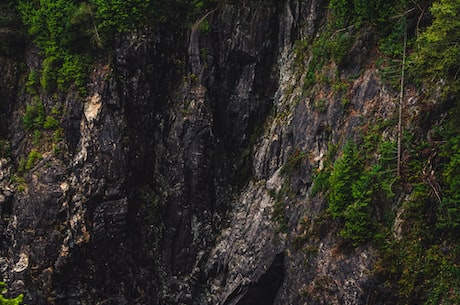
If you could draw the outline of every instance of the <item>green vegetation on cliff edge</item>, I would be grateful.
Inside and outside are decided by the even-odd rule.
[[[18,0],[18,9],[33,41],[39,48],[44,58],[41,71],[40,83],[45,90],[52,91],[56,89],[66,92],[70,86],[75,85],[84,94],[87,79],[87,75],[94,57],[103,50],[110,52],[114,46],[114,42],[118,34],[135,30],[166,22],[172,23],[171,20],[187,20],[187,16],[175,16],[187,12],[191,16],[207,9],[213,5],[213,1],[173,1],[159,0],[155,1],[147,0],[91,0],[87,1],[67,0]]]

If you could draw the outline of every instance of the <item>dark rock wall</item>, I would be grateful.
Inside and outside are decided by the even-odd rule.
[[[349,253],[338,253],[336,235],[323,228],[324,234],[311,233],[305,223],[318,216],[325,207],[324,198],[308,199],[314,171],[321,163],[331,142],[340,146],[355,134],[355,129],[375,113],[384,118],[394,111],[394,103],[377,78],[375,69],[367,62],[372,43],[355,46],[353,65],[342,67],[342,75],[352,74],[358,67],[362,74],[353,80],[350,91],[352,111],[345,112],[340,100],[329,94],[328,88],[319,84],[307,94],[301,92],[302,75],[295,67],[293,48],[296,39],[314,37],[325,23],[325,4],[321,1],[265,1],[225,2],[207,16],[211,30],[203,31],[201,19],[187,29],[168,28],[144,29],[119,37],[110,66],[105,59],[96,63],[90,77],[87,97],[79,97],[72,89],[66,94],[38,94],[48,110],[58,103],[65,109],[61,123],[65,136],[60,153],[45,148],[38,164],[24,174],[24,181],[19,183],[10,179],[21,158],[26,158],[32,142],[22,126],[21,117],[32,96],[26,92],[16,59],[1,64],[2,136],[9,138],[13,152],[1,160],[1,272],[14,294],[22,291],[28,304],[296,304],[307,303],[364,304],[372,279],[373,249],[365,248]],[[282,232],[273,217],[274,197],[288,183],[292,195],[283,198],[288,229]],[[300,151],[308,152],[308,157],[287,177],[279,173],[291,155]],[[313,234],[304,248],[315,249],[315,254],[291,247],[295,237]],[[31,68],[39,62],[36,52],[28,50],[26,54],[27,67]],[[319,98],[326,103],[326,110],[319,112],[312,107]]]

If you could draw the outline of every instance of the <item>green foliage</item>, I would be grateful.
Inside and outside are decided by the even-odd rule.
[[[389,86],[396,91],[396,90],[400,89],[401,81],[401,74],[402,62],[400,58],[396,59],[388,58],[383,58],[377,62],[379,73],[383,82]],[[400,43],[398,44],[391,44],[394,45],[403,45]]]
[[[45,58],[42,63],[42,73],[40,79],[40,83],[42,87],[43,88],[47,90],[52,90],[56,88],[57,76],[58,78],[57,69],[58,69],[57,62],[57,58],[54,56],[50,56],[46,58]]]
[[[26,159],[22,158],[19,162],[18,167],[18,172],[22,174],[34,167],[38,160],[42,158],[40,151],[44,151],[52,147],[56,154],[59,150],[58,144],[63,140],[63,132],[61,126],[60,128],[59,120],[62,114],[59,105],[55,105],[51,110],[51,114],[47,114],[44,104],[36,98],[32,103],[26,106],[25,112],[22,118],[22,122],[25,130],[29,133],[33,148],[29,153]]]
[[[43,126],[44,129],[55,129],[59,126],[59,122],[52,116],[48,115],[46,118],[44,123]]]
[[[43,88],[47,90],[53,90],[58,89],[64,91],[68,90],[70,83],[75,83],[77,87],[83,90],[86,80],[86,74],[89,68],[87,58],[90,56],[84,52],[88,49],[89,41],[85,43],[81,38],[86,36],[86,29],[73,22],[73,18],[78,10],[77,4],[72,0],[59,0],[55,1],[45,0],[40,1],[20,0],[18,7],[25,25],[28,26],[28,31],[35,43],[40,49],[45,58],[42,64],[42,69],[40,79],[40,83]],[[33,80],[37,79],[34,75]]]
[[[211,29],[211,27],[208,20],[207,19],[203,19],[200,23],[199,28],[201,32],[206,34],[210,33]]]
[[[324,66],[332,61],[336,63],[339,66],[344,63],[344,59],[350,48],[354,40],[354,36],[349,31],[335,31],[330,27],[325,31],[323,32],[311,42],[305,39],[297,41],[294,47],[295,61],[295,65],[298,71],[305,74],[304,89],[305,93],[310,87],[316,83],[325,82],[330,81],[326,78],[325,78],[322,70]]]
[[[34,147],[38,147],[39,146],[42,135],[41,136],[41,131],[37,129],[36,128],[33,132],[32,138],[33,144]]]
[[[389,199],[393,198],[395,194],[393,191],[393,185],[396,181],[395,173],[397,172],[397,145],[396,141],[385,141],[380,144],[379,148],[380,156],[378,166],[379,170],[378,170],[376,178],[379,182],[380,191],[381,191],[380,197],[385,197]]]
[[[388,286],[392,285],[399,299],[397,304],[423,304],[427,305],[444,304],[459,304],[460,298],[460,269],[456,262],[459,258],[459,251],[458,247],[450,248],[438,245],[435,241],[429,246],[418,238],[414,239],[408,237],[400,241],[394,240],[386,244],[382,248],[382,254],[375,266],[375,270],[379,276],[386,281],[385,285]]]
[[[363,174],[360,178],[351,185],[351,194],[353,199],[352,203],[347,206],[343,212],[342,217],[344,218],[345,222],[344,228],[341,230],[340,235],[351,242],[354,247],[361,242],[367,240],[373,236],[372,219],[372,213],[371,204],[373,192],[372,188],[374,183],[373,179],[377,174],[378,169],[374,168],[370,173]]]
[[[385,220],[375,215],[382,212],[384,203],[389,201],[394,195],[393,190],[393,184],[395,180],[395,142],[377,141],[374,138],[372,147],[366,144],[359,150],[353,142],[347,142],[344,147],[342,156],[336,160],[331,170],[323,171],[319,179],[315,177],[315,184],[319,183],[322,192],[328,187],[328,206],[327,210],[334,218],[342,220],[344,225],[339,234],[353,246],[371,239],[379,234],[377,222]],[[376,163],[367,156],[372,152],[377,152],[379,157]],[[368,134],[367,139],[373,139]],[[374,163],[374,165],[365,165],[369,163]],[[327,182],[323,180],[328,177]]]
[[[392,0],[388,1],[384,0],[330,0],[329,7],[331,10],[337,27],[343,27],[352,24],[359,24],[365,22],[376,24],[388,23],[388,18],[398,11],[404,11],[400,8],[405,6],[406,2],[405,0]]]
[[[350,17],[350,15],[349,15],[353,8],[353,5],[351,1],[345,0],[330,0],[329,3],[329,7],[332,11],[336,21],[337,25],[342,26],[348,23],[348,21]]]
[[[336,31],[332,33],[332,29],[327,31],[320,35],[313,45],[312,52],[313,56],[318,60],[323,59],[331,59],[335,62],[340,65],[341,64],[353,41],[353,36],[349,32],[345,31]]]
[[[332,84],[332,90],[333,90],[335,94],[339,95],[347,92],[347,91],[349,87],[349,83],[345,81],[339,80],[341,81],[337,81]]]
[[[458,257],[458,253],[455,255],[446,255],[439,246],[434,246],[427,251],[426,258],[425,269],[428,269],[427,275],[428,293],[424,305],[450,304],[452,305],[460,303],[460,268],[452,258]],[[453,250],[458,252],[458,249]]]
[[[383,65],[384,74],[390,73],[391,75],[383,75],[384,79],[389,81],[392,85],[400,80],[400,74],[401,62],[404,46],[404,38],[407,33],[407,26],[414,17],[410,15],[414,12],[420,10],[420,4],[421,0],[393,0],[389,1],[383,0],[331,0],[329,4],[332,18],[332,23],[334,28],[356,28],[358,29],[364,26],[372,28],[379,37],[379,49],[393,62],[388,65]],[[396,65],[393,63],[396,59],[399,61]],[[411,39],[409,39],[409,46],[411,43]]]
[[[28,26],[28,32],[33,37],[34,41],[41,50],[45,58],[42,65],[42,74],[40,78],[40,83],[45,90],[55,90],[58,86],[60,90],[66,91],[70,82],[75,82],[80,89],[84,86],[84,81],[82,81],[82,72],[88,69],[87,62],[81,59],[88,55],[78,55],[74,52],[79,52],[85,44],[80,39],[84,34],[84,29],[75,26],[72,22],[75,12],[77,12],[77,4],[72,0],[58,0],[54,1],[46,0],[39,1],[20,0],[18,7],[24,23]]]
[[[460,298],[460,268],[458,264],[460,257],[460,249],[457,244],[460,237],[458,231],[460,222],[459,195],[460,136],[458,122],[458,109],[453,109],[443,116],[442,125],[434,126],[429,134],[428,141],[417,139],[417,134],[406,131],[404,139],[407,162],[402,178],[410,195],[402,204],[400,218],[404,220],[398,231],[398,239],[392,239],[392,234],[386,237],[387,244],[381,248],[382,256],[374,269],[387,281],[385,285],[391,286],[398,298],[398,304],[459,304]],[[392,147],[382,147],[381,151],[389,151],[385,154],[382,153],[381,164],[390,163]]]
[[[329,190],[330,186],[329,181],[332,169],[332,161],[335,156],[337,152],[337,146],[329,143],[327,153],[322,165],[323,167],[316,172],[313,178],[313,184],[311,190],[310,196],[314,196],[321,192],[321,193],[325,193]]]
[[[26,109],[24,114],[22,118],[22,123],[26,130],[30,131],[34,130],[41,129],[45,122],[45,117],[46,115],[45,108],[42,102],[38,101],[39,100],[34,100],[32,104],[26,106]]]
[[[457,0],[438,0],[433,3],[431,10],[434,19],[432,25],[427,28],[417,39],[416,50],[412,57],[414,71],[418,77],[426,78],[428,84],[443,82],[442,89],[444,95],[454,94],[460,91],[460,49],[458,45],[460,42],[460,20],[458,17],[460,14],[460,2]]]
[[[41,158],[42,156],[37,150],[33,149],[32,149],[29,154],[27,158],[27,160],[24,167],[25,170],[28,170],[32,169]]]
[[[329,183],[330,187],[329,194],[329,203],[328,210],[335,218],[344,216],[344,213],[347,207],[352,204],[354,200],[352,190],[352,186],[358,179],[363,169],[363,165],[355,145],[353,142],[350,141],[345,144],[342,157],[337,160],[334,164],[333,170],[329,178]]]
[[[71,84],[75,84],[77,88],[79,88],[81,95],[86,93],[85,85],[87,76],[88,68],[90,64],[88,56],[75,54],[76,55],[69,54],[65,54],[62,64],[58,70],[57,77],[57,81],[56,79],[58,89],[62,91],[66,91],[70,86]]]
[[[152,1],[144,0],[91,0],[91,5],[95,7],[95,11],[94,18],[96,22],[97,29],[103,45],[110,45],[117,33],[124,32],[134,29],[137,25],[146,23],[149,17],[149,13],[153,11]]]
[[[35,42],[42,48],[46,55],[54,55],[59,47],[69,46],[76,37],[75,32],[71,30],[72,24],[70,23],[71,17],[76,10],[76,4],[71,0],[64,0],[48,1],[50,0],[35,1],[21,0],[18,7],[23,17],[24,23],[29,26],[29,33],[35,37]]]
[[[45,57],[41,72],[40,83],[45,90],[56,90],[67,91],[73,84],[84,94],[88,74],[94,47],[111,51],[116,37],[119,33],[130,31],[150,25],[155,22],[169,21],[183,25],[187,24],[188,17],[192,17],[207,10],[215,5],[216,1],[148,0],[90,0],[86,1],[72,0],[19,0],[18,9],[22,17],[23,22],[28,28],[28,32]],[[211,30],[206,19],[202,24],[205,31]]]
[[[207,1],[201,0],[193,0],[193,5],[194,5],[196,9],[201,9],[205,7]]]
[[[53,141],[54,143],[58,143],[62,141],[64,139],[63,137],[63,133],[62,129],[56,129],[53,134]]]
[[[0,305],[18,305],[22,304],[23,299],[23,295],[21,294],[14,298],[7,298],[3,295],[7,292],[6,285],[5,283],[0,281],[0,293],[1,291],[0,298]]]
[[[37,92],[37,85],[39,81],[39,75],[38,71],[34,70],[31,70],[29,74],[25,85],[26,85],[26,89],[29,94],[31,94],[35,95]]]
[[[404,15],[403,17],[397,18],[390,24],[391,26],[382,33],[381,38],[379,42],[379,49],[387,56],[393,59],[401,60],[402,59],[404,44],[404,34],[406,36],[408,20]]]
[[[59,120],[55,117],[59,117],[61,114],[58,107],[56,105],[51,111],[51,115],[47,115],[45,107],[43,103],[36,98],[32,103],[26,106],[25,112],[22,118],[22,122],[24,127],[27,131],[32,131],[35,133],[42,130],[56,130],[59,126]]]
[[[446,164],[442,173],[444,188],[444,195],[441,203],[438,209],[438,218],[437,227],[450,235],[460,237],[459,231],[460,227],[460,134],[450,137],[443,146],[441,152],[445,159]]]
[[[189,16],[188,16],[193,22],[193,20],[202,19],[204,15],[205,15],[218,5],[217,4],[222,2],[223,1],[215,0],[193,0],[187,5],[188,7]],[[200,30],[204,33],[209,33],[210,29],[211,29],[209,23],[206,18],[202,21],[205,21],[200,24]]]
[[[330,185],[329,182],[330,174],[330,170],[328,169],[324,169],[319,171],[314,175],[313,181],[314,181],[311,191],[310,196],[314,196],[321,192],[325,192],[329,189]]]

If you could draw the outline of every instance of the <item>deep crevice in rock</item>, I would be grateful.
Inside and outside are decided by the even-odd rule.
[[[280,287],[284,279],[284,261],[285,257],[284,252],[277,254],[271,265],[264,275],[262,275],[257,283],[249,287],[245,295],[236,305],[263,305],[274,304],[275,299],[278,293]]]

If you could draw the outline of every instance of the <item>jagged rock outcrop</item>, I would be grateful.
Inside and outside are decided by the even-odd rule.
[[[362,34],[349,53],[348,65],[339,68],[337,79],[347,78],[347,109],[328,84],[317,83],[309,92],[303,92],[304,73],[296,65],[295,40],[313,37],[324,28],[326,10],[323,1],[229,1],[206,15],[210,31],[200,31],[200,20],[188,30],[163,28],[145,29],[120,36],[110,66],[102,60],[94,65],[86,96],[82,98],[75,90],[50,96],[43,91],[38,95],[48,112],[57,104],[64,109],[60,123],[65,136],[58,144],[59,152],[46,145],[38,162],[23,174],[23,182],[11,182],[14,167],[30,152],[33,140],[22,125],[22,115],[33,98],[25,89],[25,77],[19,77],[17,62],[10,60],[1,67],[1,82],[9,85],[0,94],[6,102],[1,109],[9,109],[1,120],[8,121],[11,156],[0,161],[1,273],[14,293],[24,293],[27,304],[209,304],[234,305],[257,304],[380,304],[371,297],[379,292],[372,271],[376,255],[372,246],[364,246],[348,252],[339,249],[336,224],[321,222],[326,203],[321,196],[310,196],[314,172],[322,166],[330,143],[342,146],[348,138],[359,137],[355,130],[376,118],[387,119],[394,114],[396,106],[389,90],[380,80],[372,59],[375,38],[370,30]],[[29,47],[24,56],[29,67],[40,64],[35,50]],[[282,201],[285,229],[273,212]],[[289,163],[299,152],[298,164],[285,173]],[[326,68],[332,76],[337,67],[331,62]],[[360,75],[350,80],[348,75]]]

